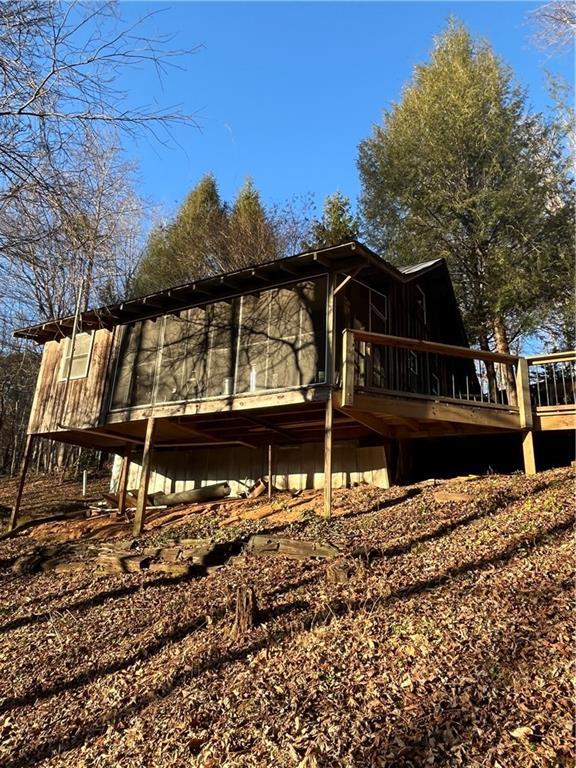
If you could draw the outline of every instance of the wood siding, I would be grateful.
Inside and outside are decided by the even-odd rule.
[[[110,378],[108,369],[111,349],[113,345],[114,333],[104,329],[94,331],[94,339],[88,373],[86,377],[68,381],[61,380],[62,359],[66,348],[66,340],[49,342],[45,345],[29,422],[29,432],[37,434],[54,432],[63,427],[82,429],[102,423],[106,385]]]
[[[189,490],[219,482],[230,482],[233,496],[244,492],[260,478],[267,476],[267,448],[248,450],[244,448],[223,446],[216,450],[210,449],[183,451],[158,451],[153,458],[149,489],[149,494],[161,491],[167,493]],[[390,487],[384,446],[359,447],[355,440],[335,444],[332,478],[334,488],[348,487],[355,484],[369,484],[384,488]],[[324,487],[324,445],[317,442],[302,445],[278,446],[273,477],[274,487],[281,489],[320,489]],[[140,485],[141,457],[135,456],[130,468],[128,487],[135,490]],[[114,462],[111,484],[111,489],[115,492],[118,486],[121,462],[120,456]]]

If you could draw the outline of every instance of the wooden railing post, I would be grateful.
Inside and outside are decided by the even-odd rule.
[[[19,481],[16,498],[11,513],[8,530],[12,531],[16,525],[19,514],[26,476],[32,452],[33,444],[33,434],[27,434]]]
[[[146,506],[153,448],[153,438],[155,419],[152,415],[148,420],[142,460],[142,467],[138,497],[133,528],[133,535],[136,537],[140,535],[142,531]]]
[[[351,407],[353,406],[355,382],[355,349],[353,332],[348,329],[344,329],[342,339],[342,382],[341,405]]]
[[[532,475],[536,473],[536,467],[533,432],[533,415],[529,383],[529,372],[528,363],[525,358],[518,358],[516,381],[520,428],[524,430],[522,437],[522,444],[524,467],[525,475]]]
[[[517,388],[517,398],[519,411],[520,427],[524,429],[531,429],[533,426],[533,417],[529,383],[529,373],[528,364],[526,358],[519,358],[517,366],[516,386]]]

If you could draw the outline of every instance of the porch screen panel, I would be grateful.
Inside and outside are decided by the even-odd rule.
[[[270,389],[299,386],[301,381],[298,356],[301,319],[301,301],[296,287],[276,289],[272,294],[270,312],[267,388]]]
[[[269,388],[267,383],[268,375],[268,360],[271,307],[275,300],[276,291],[268,291],[260,293],[243,296],[241,301],[240,318],[240,334],[238,346],[238,357],[236,373],[235,392],[254,391]]]
[[[205,311],[201,309],[192,309],[181,312],[177,315],[166,315],[156,394],[156,402],[176,402],[194,399],[204,396],[206,384],[207,332],[205,320]]]
[[[205,380],[204,396],[208,397],[232,394],[235,369],[235,345],[236,335],[234,328],[236,313],[236,302],[219,302],[206,307],[206,319],[208,351],[206,364],[207,368]]]
[[[326,281],[321,279],[247,295],[242,298],[240,331],[238,347],[238,359],[235,392],[279,389],[306,385],[325,380],[326,310]]]
[[[131,401],[131,395],[134,367],[141,329],[141,324],[137,324],[130,326],[126,326],[121,329],[121,337],[118,355],[118,361],[115,378],[114,388],[110,407],[114,409],[130,407]]]
[[[142,322],[139,342],[135,357],[131,404],[135,406],[147,405],[153,402],[155,377],[159,345],[163,322],[159,320],[147,320]]]
[[[326,343],[326,281],[322,279],[312,282],[308,282],[298,286],[296,290],[299,295],[301,305],[300,322],[300,333],[298,345],[298,363],[301,386],[326,381],[325,363]]]

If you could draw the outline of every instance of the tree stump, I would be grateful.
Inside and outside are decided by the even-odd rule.
[[[255,593],[253,588],[248,586],[238,586],[236,593],[236,603],[234,623],[231,632],[232,638],[237,639],[242,637],[254,627],[258,619],[258,606]]]
[[[341,560],[335,560],[329,563],[326,570],[326,584],[331,585],[346,584],[350,579],[352,574],[353,568],[351,563],[345,560],[339,559]]]

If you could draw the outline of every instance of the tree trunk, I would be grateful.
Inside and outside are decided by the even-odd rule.
[[[486,361],[485,364],[488,383],[488,392],[490,401],[496,403],[498,402],[498,392],[496,374],[494,362]],[[491,351],[488,342],[488,337],[483,333],[479,338],[479,342],[481,350],[486,351]]]
[[[506,328],[502,317],[497,315],[494,319],[493,323],[496,349],[497,353],[510,354],[510,350],[507,335]],[[506,389],[507,395],[507,400],[508,404],[516,407],[518,404],[516,390],[516,385],[511,367],[508,365],[502,365],[501,368]]]

